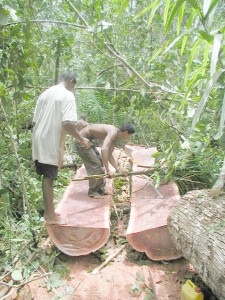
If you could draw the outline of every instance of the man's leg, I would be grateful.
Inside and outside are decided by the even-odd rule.
[[[75,143],[76,147],[78,153],[82,159],[88,175],[99,175],[104,174],[104,173],[101,160],[99,156],[96,152],[95,147],[91,147],[88,149],[83,148],[79,143]],[[92,197],[96,194],[99,194],[100,191],[101,195],[105,194],[103,193],[104,189],[105,183],[104,179],[90,179],[89,182],[89,188],[88,195]]]
[[[45,212],[44,213],[44,217],[46,221],[46,223],[51,224],[56,224],[63,225],[67,224],[67,220],[64,220],[59,216],[55,213],[54,205],[53,198],[54,200],[53,193],[54,195],[53,188],[54,190],[53,183],[54,185],[54,180],[48,177],[44,176],[43,175],[42,184],[43,196],[44,204],[44,208]]]

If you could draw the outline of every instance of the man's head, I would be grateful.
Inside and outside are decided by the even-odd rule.
[[[135,127],[130,123],[125,123],[123,124],[119,127],[120,131],[120,136],[124,139],[125,139],[129,138],[131,134],[135,133]]]
[[[65,87],[70,91],[72,91],[74,88],[76,84],[77,83],[75,74],[71,72],[67,72],[63,73],[60,77],[60,81],[63,82]]]

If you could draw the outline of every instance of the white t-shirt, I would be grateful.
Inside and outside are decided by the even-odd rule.
[[[65,142],[66,132],[62,125],[62,121],[77,121],[77,115],[75,98],[73,93],[68,90],[63,86],[59,84],[51,87],[41,94],[38,99],[36,105],[34,114],[33,121],[35,125],[33,129],[32,146],[32,154],[33,160],[37,160],[41,163],[53,165],[60,167],[62,163],[64,146]]]

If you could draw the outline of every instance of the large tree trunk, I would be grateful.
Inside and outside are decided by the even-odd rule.
[[[183,196],[181,200],[177,202],[171,211],[168,218],[168,228],[176,248],[182,252],[182,254],[193,266],[207,286],[209,286],[214,293],[219,299],[224,300],[225,298],[225,200],[224,195],[213,199],[206,190],[202,190],[198,191],[192,191]]]

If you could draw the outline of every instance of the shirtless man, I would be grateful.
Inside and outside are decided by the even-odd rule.
[[[120,138],[125,139],[129,138],[131,134],[135,133],[135,129],[133,125],[129,123],[125,123],[119,128],[112,125],[102,124],[92,124],[88,125],[79,131],[80,135],[94,143],[94,139],[102,140],[103,142],[101,149],[101,156],[94,145],[88,149],[84,148],[79,142],[75,140],[75,146],[78,153],[82,159],[88,175],[92,175],[107,174],[110,178],[114,177],[114,172],[109,169],[109,163],[113,166],[116,171],[118,171],[117,165],[112,153],[115,147],[115,142]],[[103,179],[89,179],[89,188],[88,195],[91,197],[97,197],[105,194],[105,183]]]

